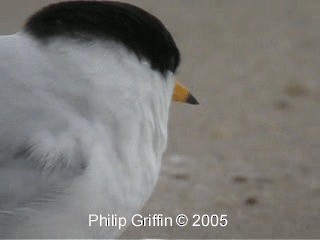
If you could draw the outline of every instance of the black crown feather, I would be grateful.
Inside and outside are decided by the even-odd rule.
[[[96,38],[113,40],[121,43],[136,54],[140,59],[145,57],[150,63],[152,68],[159,71],[163,74],[169,71],[175,72],[180,62],[180,53],[171,35],[165,27],[157,18],[145,11],[135,6],[125,3],[102,1],[70,1],[50,5],[39,11],[28,20],[25,26],[25,30],[38,39],[45,41],[58,36],[66,36],[76,38],[83,38],[84,35],[92,39]]]

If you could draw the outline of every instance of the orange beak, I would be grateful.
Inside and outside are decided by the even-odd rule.
[[[198,105],[199,103],[195,98],[190,92],[189,89],[184,86],[178,81],[176,79],[173,95],[173,101],[187,103],[195,105]]]

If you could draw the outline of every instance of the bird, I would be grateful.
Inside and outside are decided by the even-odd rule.
[[[121,236],[125,228],[119,229],[119,226],[89,226],[88,219],[89,214],[120,216],[129,219],[134,214],[140,211],[151,194],[158,179],[163,154],[167,146],[169,111],[172,101],[194,104],[199,104],[193,95],[175,76],[181,59],[179,50],[171,34],[159,19],[141,8],[128,3],[108,1],[68,1],[51,4],[41,9],[30,16],[20,31],[12,35],[0,35],[0,238],[115,238]]]

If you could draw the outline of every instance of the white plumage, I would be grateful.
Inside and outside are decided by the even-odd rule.
[[[172,74],[163,75],[151,69],[147,61],[140,61],[136,55],[120,44],[112,41],[97,40],[93,42],[64,37],[58,37],[50,40],[49,44],[41,44],[25,31],[13,35],[0,37],[0,234],[0,238],[112,238],[122,234],[117,227],[88,227],[88,214],[115,214],[129,218],[133,214],[139,211],[149,196],[157,180],[161,158],[166,146],[168,113],[174,86]]]

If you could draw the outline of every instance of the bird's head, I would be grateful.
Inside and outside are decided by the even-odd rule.
[[[72,1],[68,2],[62,2],[48,6],[33,15],[27,22],[24,30],[43,43],[47,43],[51,40],[61,36],[73,39],[81,39],[85,41],[91,42],[95,39],[113,41],[122,44],[127,50],[135,55],[141,61],[147,62],[150,68],[162,76],[159,81],[176,81],[171,84],[173,92],[172,97],[173,101],[189,103],[190,104],[198,104],[197,100],[193,97],[189,90],[172,77],[176,71],[180,63],[180,53],[170,33],[165,27],[157,18],[145,11],[135,6],[125,3],[102,1]]]

